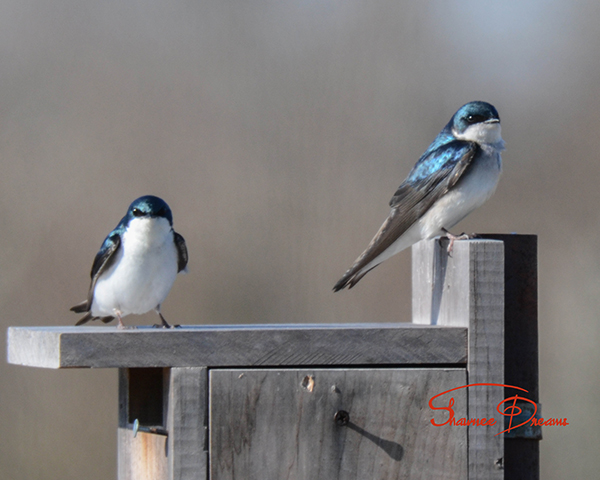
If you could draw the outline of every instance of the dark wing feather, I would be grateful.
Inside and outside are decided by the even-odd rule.
[[[178,255],[178,273],[186,269],[188,261],[188,254],[186,244],[184,239],[181,235],[174,231],[174,240]]]
[[[458,181],[471,163],[480,147],[476,143],[459,141],[454,141],[430,152],[420,159],[407,178],[400,186],[390,201],[391,210],[390,214],[372,240],[367,248],[358,258],[352,266],[336,284],[332,290],[337,291],[347,287],[352,288],[367,272],[358,273],[388,248],[420,218],[438,200],[450,190]]]
[[[70,310],[79,313],[89,312],[92,306],[94,289],[99,276],[111,266],[116,258],[115,254],[118,250],[121,244],[120,235],[117,233],[111,233],[105,240],[94,260],[91,272],[91,282],[88,294],[87,300],[72,307]],[[76,325],[82,324],[94,319],[91,315],[85,315]]]

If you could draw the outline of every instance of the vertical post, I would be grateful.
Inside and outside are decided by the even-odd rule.
[[[168,456],[169,480],[206,480],[208,475],[207,429],[208,419],[208,390],[207,386],[208,376],[206,367],[182,367],[180,368],[171,368],[169,386],[167,419],[168,439]]]
[[[456,241],[451,257],[447,252],[447,239],[420,242],[413,247],[413,323],[468,327],[468,337],[469,357],[467,366],[468,384],[485,383],[504,384],[504,247],[501,241],[487,240]],[[504,429],[504,419],[495,408],[504,398],[503,388],[481,386],[468,388],[468,412],[471,419],[495,419],[495,426],[469,426],[468,441],[469,479],[499,480],[504,478],[504,444],[502,435],[494,436]]]
[[[538,350],[537,251],[537,235],[506,235],[494,234],[481,236],[485,238],[491,238],[504,241],[505,261],[505,384],[525,388],[529,393],[524,395],[537,403],[539,413]],[[539,440],[541,440],[541,427],[535,429],[523,427],[505,436],[504,442],[505,454],[505,479],[516,479],[539,480]],[[505,391],[506,398],[515,394],[514,390]]]

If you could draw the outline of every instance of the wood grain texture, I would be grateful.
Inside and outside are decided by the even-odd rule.
[[[432,240],[418,243],[413,250],[413,322],[441,325],[468,326],[469,332],[468,384],[491,383],[504,384],[504,250],[502,241],[487,240],[456,241],[452,256],[447,255],[447,241]],[[497,405],[505,398],[503,387],[474,387],[469,389],[469,418],[494,418],[497,425],[469,428],[469,479],[503,479],[504,447],[502,435],[494,436],[504,429],[504,419],[496,410]]]
[[[142,328],[120,331],[113,327],[10,327],[8,333],[8,362],[17,364],[50,368],[101,367],[135,368],[139,367],[252,366],[350,365],[465,364],[467,354],[467,328],[439,328],[400,323],[396,324],[331,324],[224,326],[208,326],[188,327],[169,330]]]
[[[170,372],[167,419],[169,475],[169,480],[206,480],[208,476],[207,432],[208,424],[208,376],[206,367],[183,367],[181,368],[172,368]]]
[[[430,422],[433,417],[440,424],[448,419],[448,412],[430,410],[427,403],[432,396],[466,382],[466,369],[430,369],[233,369],[229,370],[215,369],[210,371],[210,478],[217,480],[250,479],[326,479],[330,480],[399,479],[465,479],[467,474],[467,432],[465,427],[453,426],[434,427]],[[466,417],[466,389],[453,392],[456,417]],[[345,426],[335,425],[334,416],[338,410],[348,411],[350,423]],[[440,398],[439,406],[447,406],[450,398]]]

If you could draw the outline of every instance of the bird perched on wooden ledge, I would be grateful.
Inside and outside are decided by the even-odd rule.
[[[117,317],[119,329],[125,328],[121,318],[131,314],[142,314],[154,309],[160,317],[163,328],[170,328],[159,309],[171,289],[178,273],[187,270],[188,255],[184,238],[173,230],[172,212],[166,202],[160,198],[151,195],[138,198],[130,205],[125,215],[114,230],[109,233],[96,256],[91,271],[91,282],[87,300],[72,307],[71,311],[87,314],[75,325],[81,325],[91,320],[99,319],[106,324]]]
[[[418,242],[446,233],[450,239],[449,252],[456,238],[447,231],[491,197],[497,186],[502,170],[500,153],[506,144],[502,140],[499,114],[494,106],[485,102],[475,101],[466,104],[459,109],[414,166],[406,179],[397,190],[390,202],[391,212],[366,249],[333,287],[334,292],[346,287],[351,288],[367,273],[385,260]]]

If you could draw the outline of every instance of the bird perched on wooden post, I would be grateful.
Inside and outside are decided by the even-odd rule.
[[[351,288],[368,272],[387,259],[421,240],[429,239],[444,233],[450,238],[449,253],[454,241],[462,237],[455,237],[447,231],[491,197],[497,186],[502,170],[500,153],[505,145],[501,137],[500,117],[495,107],[487,102],[475,101],[466,104],[459,109],[414,166],[406,179],[397,190],[390,202],[391,212],[366,249],[333,287],[334,292],[346,287]]]

